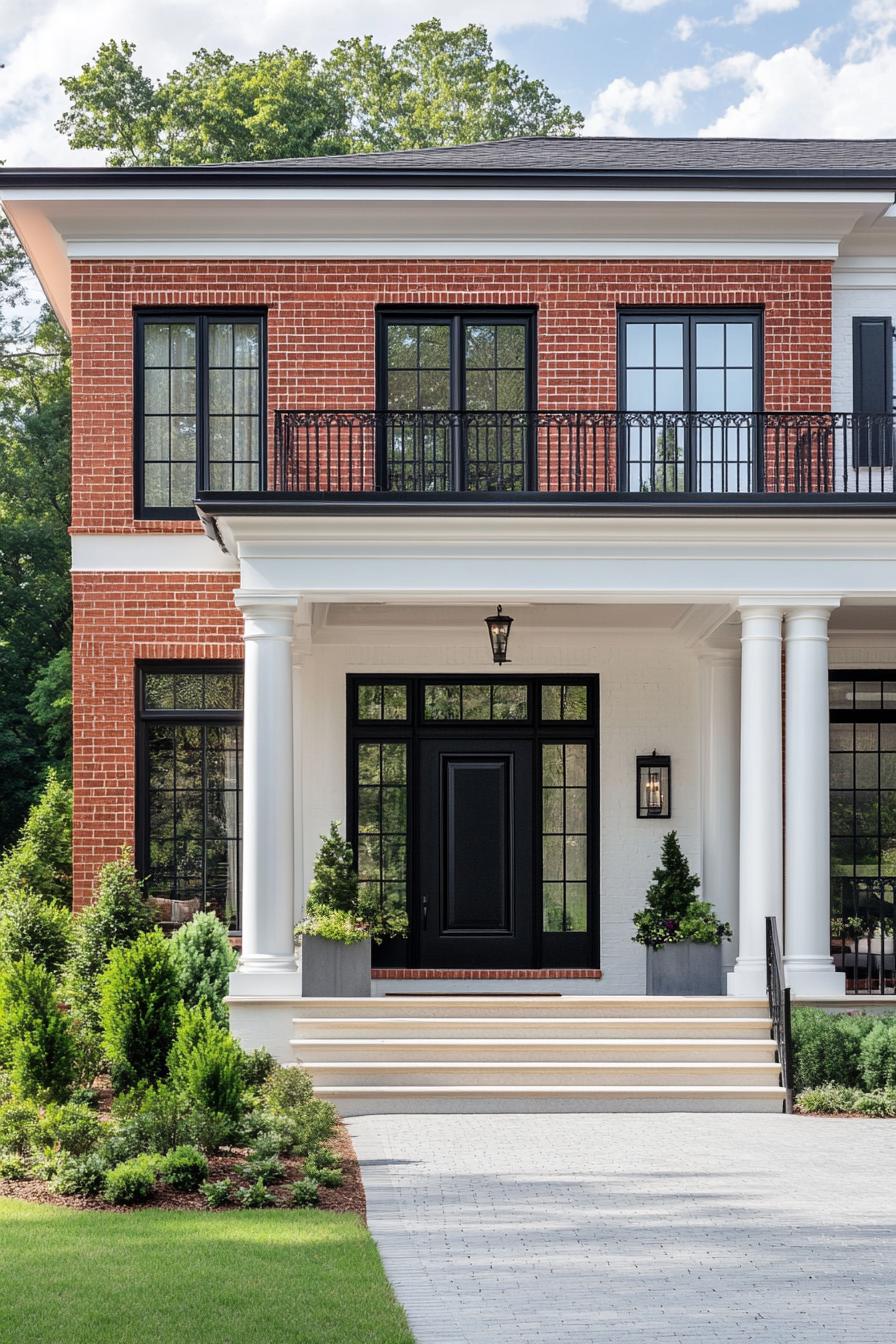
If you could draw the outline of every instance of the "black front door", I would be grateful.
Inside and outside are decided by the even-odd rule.
[[[421,961],[424,966],[506,968],[531,966],[533,953],[533,877],[532,866],[533,808],[533,750],[531,741],[464,738],[422,740],[420,746],[420,850],[419,917]]]

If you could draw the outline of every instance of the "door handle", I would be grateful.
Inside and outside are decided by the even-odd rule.
[[[422,904],[422,927],[424,931],[427,929],[428,919],[428,897],[424,892]]]

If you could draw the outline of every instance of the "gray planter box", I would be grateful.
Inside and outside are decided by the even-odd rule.
[[[301,978],[301,993],[303,997],[371,997],[371,943],[369,939],[359,943],[347,944],[316,936],[303,934],[301,938],[300,966]]]
[[[686,941],[657,948],[647,948],[646,975],[646,991],[648,995],[685,996],[713,996],[722,994],[722,945],[704,944]]]

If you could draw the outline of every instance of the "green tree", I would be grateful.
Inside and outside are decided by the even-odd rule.
[[[69,555],[70,388],[68,340],[48,308],[31,324],[17,315],[27,263],[6,220],[0,220],[0,848],[9,845],[50,764],[68,774],[70,749],[66,726],[60,736],[58,707],[47,716],[39,687],[62,650],[69,646],[71,630]]]
[[[72,788],[50,769],[42,794],[31,807],[18,837],[13,845],[0,859],[0,909],[9,893],[22,889],[28,889],[46,900],[70,906],[72,894]]]
[[[141,934],[132,944],[113,948],[99,980],[99,1008],[105,1049],[112,1066],[113,1081],[116,1089],[142,1082],[154,1083],[166,1076],[168,1055],[175,1038],[179,997],[179,982],[169,939],[157,928]]]
[[[206,1007],[220,1025],[227,1026],[228,1014],[223,1001],[228,991],[229,975],[235,968],[238,960],[236,952],[231,946],[226,928],[212,911],[196,913],[191,920],[176,930],[171,939],[171,944],[180,984],[181,998],[186,1007],[199,1006]]]
[[[52,973],[27,954],[22,959],[6,966],[0,972],[0,1061],[9,1069],[15,1095],[40,1101],[64,1101],[70,1093],[75,1073],[73,1045],[67,1020],[59,1005],[57,981]]]
[[[106,41],[79,73],[61,81],[70,105],[56,125],[74,148],[101,149],[112,166],[174,165],[271,159],[456,144],[521,135],[576,134],[584,121],[542,82],[494,56],[486,29],[477,24],[447,31],[437,19],[417,24],[389,50],[368,37],[343,40],[322,63],[310,53],[286,47],[241,62],[221,51],[197,50],[186,67],[155,81],[144,75],[131,42]]]
[[[136,874],[131,853],[125,848],[118,859],[103,866],[98,876],[93,900],[76,919],[73,951],[68,970],[66,990],[73,1009],[80,1019],[90,1028],[98,1029],[97,990],[98,982],[113,948],[132,943],[139,935],[155,926],[155,918],[144,897],[142,886]]]
[[[494,57],[486,28],[475,23],[456,30],[446,30],[437,18],[418,23],[389,50],[366,36],[339,42],[322,70],[339,86],[347,105],[349,135],[353,151],[380,151],[446,146],[519,136],[574,135],[584,127],[582,115],[561,102],[543,81],[530,78],[518,67]]]

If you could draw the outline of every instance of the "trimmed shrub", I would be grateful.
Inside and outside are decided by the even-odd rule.
[[[238,1188],[235,1196],[236,1200],[242,1208],[251,1209],[270,1207],[275,1203],[274,1197],[260,1179],[251,1185]]]
[[[869,1092],[836,1084],[826,1084],[818,1087],[805,1090],[796,1098],[795,1107],[799,1112],[806,1114],[860,1114],[870,1117],[885,1118],[896,1117],[896,1088],[881,1089]]]
[[[281,1146],[282,1136],[275,1132],[266,1131],[259,1134],[253,1143],[250,1155],[252,1159],[261,1159],[276,1158],[280,1156],[283,1150]]]
[[[200,1106],[194,1106],[191,1115],[195,1143],[206,1153],[216,1153],[224,1146],[233,1142],[239,1125],[229,1116]]]
[[[50,1182],[51,1186],[57,1193],[68,1196],[97,1196],[103,1191],[108,1173],[108,1166],[103,1156],[96,1151],[80,1157],[66,1156],[61,1159]]]
[[[184,1192],[195,1192],[208,1176],[209,1167],[207,1159],[201,1151],[192,1145],[180,1145],[168,1153],[163,1159],[161,1173],[166,1182],[172,1189]]]
[[[27,1164],[22,1155],[14,1152],[0,1152],[0,1180],[19,1181],[27,1179],[29,1173]]]
[[[142,933],[152,929],[156,921],[143,895],[142,885],[137,876],[130,851],[124,848],[119,859],[105,865],[100,869],[92,903],[75,920],[73,950],[67,975],[66,992],[73,1010],[98,1032],[100,1028],[98,1005],[98,982],[112,948],[132,943]]]
[[[862,1082],[861,1051],[863,1037],[874,1027],[874,1019],[863,1015],[829,1014],[820,1009],[801,1007],[795,1009],[792,1016],[795,1087],[799,1091],[831,1082],[848,1087],[860,1086]]]
[[[321,1145],[308,1154],[310,1160],[314,1161],[321,1168],[326,1167],[341,1170],[342,1166],[341,1160],[334,1150],[324,1145]]]
[[[40,1124],[40,1139],[47,1146],[75,1156],[81,1156],[93,1150],[99,1142],[105,1128],[96,1113],[86,1106],[73,1102],[60,1105],[51,1105],[46,1108]]]
[[[195,1127],[193,1109],[188,1101],[170,1083],[161,1083],[151,1087],[136,1088],[119,1096],[113,1104],[113,1114],[118,1122],[117,1130],[126,1146],[133,1147],[133,1151],[123,1155],[130,1156],[142,1151],[153,1151],[164,1153],[181,1145],[193,1143],[195,1139]]]
[[[196,1105],[237,1120],[244,1109],[244,1077],[241,1050],[227,1030],[219,1024],[207,1005],[181,1009],[178,1015],[177,1034],[168,1060],[173,1084]]]
[[[76,1088],[83,1092],[90,1092],[93,1084],[104,1063],[103,1045],[101,1033],[79,1013],[70,1013],[68,1019],[69,1028],[73,1045]]]
[[[862,1079],[866,1088],[871,1090],[896,1087],[896,1016],[876,1019],[872,1028],[866,1034],[861,1044],[861,1067]]]
[[[262,1101],[265,1108],[275,1113],[286,1114],[300,1108],[313,1098],[313,1084],[310,1075],[304,1070],[294,1067],[276,1066],[269,1075],[262,1089]]]
[[[316,1182],[306,1177],[291,1184],[290,1189],[291,1204],[296,1207],[311,1207],[317,1205],[319,1201],[319,1188]]]
[[[143,1154],[118,1164],[106,1173],[103,1189],[103,1195],[106,1201],[112,1204],[131,1204],[145,1202],[152,1194],[155,1184],[159,1162],[158,1156],[154,1154]]]
[[[18,961],[28,954],[53,975],[58,975],[70,955],[73,936],[72,917],[67,908],[44,899],[33,891],[22,889],[6,896],[0,909],[0,963],[6,964]]]
[[[270,1155],[288,1155],[292,1153],[294,1144],[294,1127],[289,1116],[256,1108],[245,1116],[240,1126],[242,1142],[258,1147],[263,1139],[270,1147],[271,1151]]]
[[[227,929],[213,912],[200,912],[173,933],[171,944],[180,983],[181,999],[187,1007],[201,1006],[209,1009],[219,1024],[226,1027],[229,1017],[223,1000],[228,991],[228,976],[235,968],[238,959],[235,950],[230,946]]]
[[[100,1015],[105,1050],[112,1066],[113,1082],[118,1088],[142,1081],[155,1082],[166,1076],[168,1055],[175,1036],[179,985],[169,942],[159,929],[140,934],[131,945],[114,947],[110,953],[107,967],[100,977]]]
[[[300,1155],[307,1155],[329,1139],[335,1131],[338,1115],[332,1104],[318,1098],[314,1098],[293,1115],[293,1150]]]
[[[256,1154],[250,1154],[246,1162],[240,1164],[237,1170],[241,1178],[249,1182],[256,1182],[260,1181],[266,1186],[275,1184],[282,1180],[284,1173],[283,1164],[275,1157],[263,1157]]]
[[[31,1101],[12,1100],[0,1106],[0,1149],[13,1151],[22,1154],[27,1153],[39,1137],[40,1113],[36,1105]]]
[[[200,1185],[199,1189],[204,1198],[209,1209],[220,1208],[229,1202],[231,1194],[231,1184],[229,1180],[224,1179],[213,1182],[205,1182]]]
[[[0,900],[4,904],[8,894],[26,887],[46,900],[70,907],[72,896],[72,789],[50,769],[42,794],[30,809],[16,842],[0,859]]]
[[[305,1177],[327,1188],[339,1188],[343,1183],[343,1175],[340,1169],[326,1165],[320,1166],[312,1156],[305,1161],[304,1172]]]
[[[64,1101],[71,1092],[75,1076],[73,1044],[67,1020],[60,1008],[56,980],[28,954],[21,960],[0,970],[0,1061],[9,1068],[13,1090],[17,1095],[42,1101]]]
[[[242,1064],[245,1087],[255,1091],[262,1089],[268,1078],[278,1067],[277,1063],[272,1054],[262,1046],[251,1052],[243,1052],[242,1059]]]

